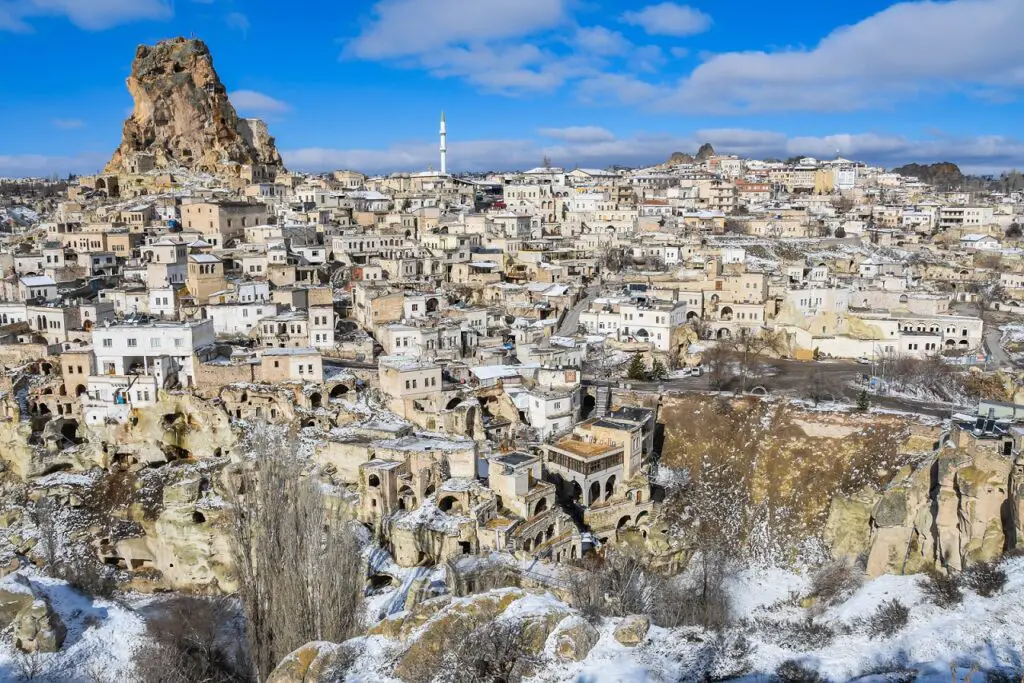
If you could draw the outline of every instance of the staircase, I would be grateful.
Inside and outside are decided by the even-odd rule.
[[[607,415],[611,397],[611,388],[609,384],[605,383],[599,383],[596,388],[596,399],[594,415],[598,417],[603,417]]]

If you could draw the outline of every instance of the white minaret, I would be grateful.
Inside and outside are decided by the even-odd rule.
[[[440,125],[440,172],[443,176],[447,173],[446,166],[446,154],[447,150],[446,145],[446,125],[444,112],[442,110]]]

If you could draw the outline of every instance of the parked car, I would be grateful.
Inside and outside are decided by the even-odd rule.
[[[870,358],[862,356],[862,357],[857,358],[857,363],[864,365],[869,365],[873,362]]]

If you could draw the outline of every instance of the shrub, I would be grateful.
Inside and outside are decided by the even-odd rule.
[[[961,603],[963,598],[959,578],[951,574],[944,574],[938,571],[932,570],[919,579],[918,583],[923,593],[934,604],[947,610]]]
[[[780,665],[776,670],[775,674],[780,683],[823,683],[825,680],[818,671],[795,660],[787,660]]]
[[[821,649],[830,645],[837,633],[829,625],[815,621],[809,617],[801,621],[779,620],[764,618],[759,618],[750,625],[759,638],[785,649],[795,651],[805,651]]]
[[[192,683],[196,681],[207,681],[211,683],[242,683],[251,679],[247,659],[240,649],[244,640],[236,604],[226,599],[208,599],[186,596],[178,596],[158,605],[147,620],[148,641],[136,651],[136,669],[140,679],[152,683]]]
[[[515,620],[490,621],[474,630],[458,641],[454,648],[444,656],[436,680],[443,683],[489,683],[497,681],[508,683],[518,683],[525,676],[531,675],[536,666],[540,663],[540,658],[529,647],[529,629],[524,628],[524,624]]]
[[[894,599],[881,603],[869,619],[868,626],[869,634],[871,638],[886,637],[891,637],[895,635],[906,626],[909,620],[909,609],[898,600]]]
[[[973,565],[965,571],[963,576],[964,582],[967,586],[983,597],[991,597],[1002,590],[1008,579],[1006,572],[995,563],[985,562],[980,562]]]
[[[847,561],[840,559],[821,566],[811,577],[811,588],[810,595],[824,605],[830,605],[841,601],[849,596],[859,588],[863,578],[860,571]]]

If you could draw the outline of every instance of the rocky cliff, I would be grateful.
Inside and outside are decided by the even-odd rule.
[[[940,567],[958,571],[975,562],[995,560],[1004,553],[1021,547],[1024,510],[1024,460],[1003,454],[997,442],[970,443],[972,437],[961,435],[960,439],[951,438],[929,459],[914,466],[907,466],[882,490],[866,487],[852,494],[837,496],[832,502],[825,536],[835,555],[866,558],[868,573],[873,576],[889,573],[902,574]]]
[[[139,46],[126,84],[134,100],[133,112],[124,124],[121,144],[106,167],[107,172],[129,171],[148,168],[150,164],[138,164],[139,155],[151,156],[154,167],[181,166],[198,171],[237,175],[240,166],[248,164],[281,166],[281,159],[263,121],[239,119],[216,72],[209,49],[202,41],[180,37],[160,42],[154,46]]]

